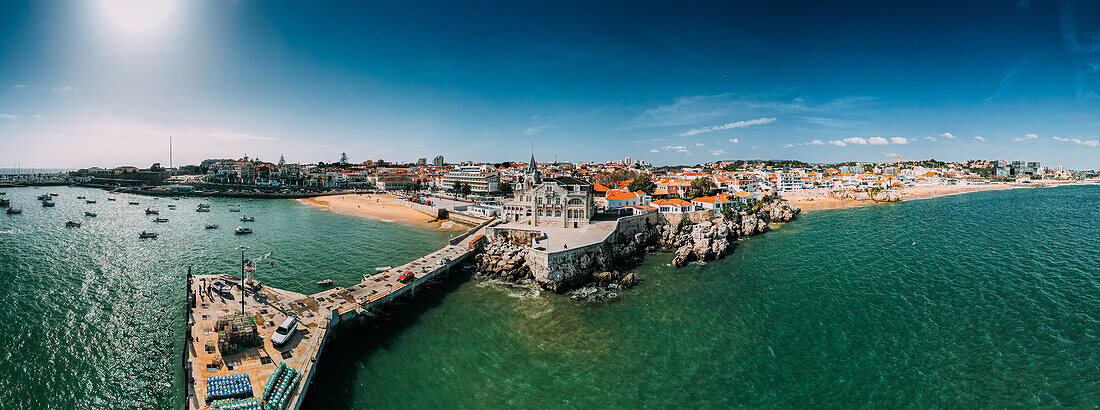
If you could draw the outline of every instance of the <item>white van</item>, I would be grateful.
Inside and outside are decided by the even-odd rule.
[[[296,316],[288,316],[277,328],[271,338],[273,345],[280,346],[289,341],[296,331],[298,322]]]

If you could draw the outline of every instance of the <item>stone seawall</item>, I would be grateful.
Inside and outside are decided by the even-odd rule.
[[[642,255],[648,250],[668,249],[675,251],[674,265],[681,266],[693,260],[702,261],[721,258],[733,250],[736,238],[764,233],[772,222],[789,222],[802,210],[782,200],[776,199],[744,212],[735,213],[728,219],[709,210],[691,212],[682,214],[663,214],[651,213],[618,218],[614,229],[598,242],[576,248],[548,251],[532,247],[532,240],[543,234],[537,229],[496,228],[490,231],[490,240],[482,254],[478,255],[478,268],[483,274],[507,280],[533,280],[545,289],[561,293],[595,281],[599,283],[606,282],[604,276],[615,267]],[[633,282],[633,276],[626,282]]]

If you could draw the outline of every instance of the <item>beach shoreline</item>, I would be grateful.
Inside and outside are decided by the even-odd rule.
[[[371,219],[386,222],[398,223],[411,226],[424,227],[435,229],[466,229],[463,225],[446,220],[439,220],[417,211],[400,203],[398,197],[388,194],[345,194],[304,198],[297,200],[308,205],[340,214]]]
[[[1071,184],[1072,181],[1038,180],[1031,183],[1020,183],[977,185],[930,185],[900,188],[902,201],[906,201],[935,198],[984,191],[1030,188],[1038,188]],[[883,204],[892,202],[877,202],[866,199],[838,199],[828,197],[828,189],[816,189],[784,194],[783,198],[791,204],[801,207],[804,212],[809,212],[828,209],[846,209]]]

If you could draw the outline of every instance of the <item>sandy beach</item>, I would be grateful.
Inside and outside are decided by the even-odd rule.
[[[398,203],[397,197],[386,194],[346,194],[299,199],[304,203],[341,214],[367,218],[383,221],[418,226],[429,226],[435,229],[467,229],[463,226],[446,220],[436,221],[431,217]]]
[[[981,191],[1026,188],[1033,188],[1070,183],[1066,181],[1043,180],[1025,184],[1012,183],[1008,184],[982,185],[938,185],[909,187],[901,188],[902,201],[931,198]],[[882,203],[865,199],[843,200],[828,197],[828,189],[816,189],[785,194],[784,198],[794,205],[801,206],[804,212],[827,209],[841,209],[873,205]]]

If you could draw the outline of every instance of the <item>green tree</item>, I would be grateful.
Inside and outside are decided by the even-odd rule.
[[[514,188],[510,182],[500,182],[498,185],[498,192],[503,196],[510,196],[514,193]]]
[[[342,165],[347,165],[349,161],[348,157],[346,153],[342,152],[341,154],[339,163]]]
[[[463,183],[461,189],[461,193],[463,197],[464,198],[465,198],[472,193],[472,189],[470,185],[465,183]]]
[[[656,188],[656,186],[653,182],[650,176],[646,175],[642,175],[637,177],[628,185],[627,189],[631,192],[643,191],[648,194],[652,194]]]
[[[690,186],[691,190],[689,195],[691,199],[713,195],[715,193],[716,189],[715,183],[710,178],[704,177],[699,177],[691,182]]]

